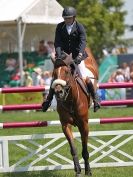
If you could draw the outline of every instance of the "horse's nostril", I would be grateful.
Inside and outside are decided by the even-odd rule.
[[[56,97],[62,99],[64,96],[64,91],[62,90],[57,90],[59,91],[55,91]]]
[[[63,92],[59,89],[55,88],[55,92],[59,92],[57,93]]]
[[[59,92],[58,93],[62,92],[62,86],[58,84],[58,85],[55,86],[55,92]]]
[[[62,90],[55,92],[59,95],[62,95],[63,94],[63,90]]]
[[[55,88],[56,89],[60,89],[62,87],[60,85],[56,85]]]
[[[60,90],[59,93],[62,94],[63,92],[64,91]]]

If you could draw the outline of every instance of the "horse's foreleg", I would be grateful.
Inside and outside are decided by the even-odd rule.
[[[75,173],[76,171],[76,177],[81,177],[81,169],[78,158],[77,152],[74,144],[74,140],[71,128],[71,125],[69,124],[65,125],[62,125],[62,128],[65,135],[69,143],[70,147],[71,154],[73,158]]]
[[[79,127],[79,130],[81,134],[82,146],[82,156],[84,160],[85,164],[85,175],[92,176],[92,175],[89,162],[89,154],[87,146],[88,140],[88,134],[89,130],[88,127],[88,123],[86,122],[85,121],[84,125]]]

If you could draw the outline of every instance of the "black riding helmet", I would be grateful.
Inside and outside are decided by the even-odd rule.
[[[72,7],[65,7],[62,14],[62,17],[65,18],[75,17],[76,15],[76,9]]]

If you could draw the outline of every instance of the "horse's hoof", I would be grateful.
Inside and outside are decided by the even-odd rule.
[[[76,176],[74,177],[82,177],[82,174],[76,174]]]
[[[91,171],[85,171],[85,175],[88,176],[92,176],[92,175]]]

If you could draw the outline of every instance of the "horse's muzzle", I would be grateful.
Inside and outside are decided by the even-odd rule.
[[[54,89],[56,97],[59,99],[62,99],[64,96],[64,90],[62,85],[58,84],[59,85],[56,85]]]

